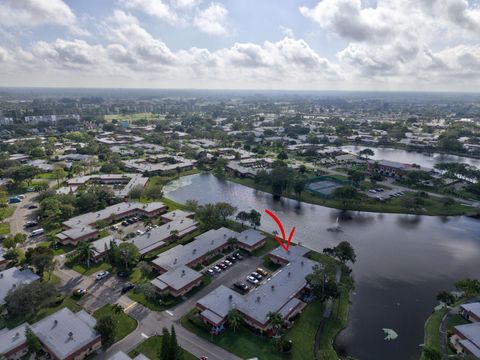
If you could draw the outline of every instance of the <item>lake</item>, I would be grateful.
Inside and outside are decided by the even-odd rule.
[[[343,213],[337,210],[287,199],[274,200],[271,195],[234,183],[219,179],[209,174],[198,174],[177,179],[164,188],[165,196],[180,203],[193,198],[201,203],[229,202],[241,210],[255,209],[263,213],[261,229],[272,232],[277,227],[264,213],[265,208],[275,212],[282,221],[287,232],[295,225],[297,229],[293,240],[318,251],[337,244],[343,240],[349,241],[357,252],[357,262],[353,265],[356,288],[351,297],[351,305],[348,326],[337,339],[336,346],[341,353],[350,355],[362,360],[418,360],[423,339],[423,325],[436,303],[435,297],[440,290],[451,289],[454,281],[468,277],[480,278],[480,221],[465,217],[436,217],[358,212]],[[400,335],[395,341],[384,341],[383,327],[393,329]],[[340,233],[327,232],[327,228],[333,225],[337,220],[344,231]]]
[[[368,148],[372,149],[375,154],[371,159],[376,160],[383,160],[396,161],[402,163],[414,163],[426,168],[433,168],[435,164],[439,163],[452,162],[463,163],[480,168],[480,159],[444,154],[437,153],[425,154],[420,152],[384,147],[371,147],[352,145],[347,146],[340,146],[343,150],[357,154],[362,150]]]

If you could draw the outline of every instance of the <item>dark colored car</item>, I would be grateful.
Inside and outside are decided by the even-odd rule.
[[[29,228],[37,226],[39,224],[35,221],[30,221],[26,222],[24,226],[25,228]]]
[[[135,288],[135,285],[130,283],[128,283],[124,285],[121,291],[122,294],[124,294],[131,290]]]
[[[249,286],[244,283],[238,283],[238,282],[234,284],[234,287],[244,292],[246,292],[250,289]]]
[[[128,273],[125,271],[118,271],[117,274],[118,277],[124,278],[128,276]]]
[[[226,259],[233,263],[238,260],[233,256],[230,255],[226,257]]]
[[[32,205],[28,206],[28,209],[36,209],[39,207],[36,205]]]
[[[125,220],[126,221],[122,221],[122,225],[124,226],[128,226],[129,224],[129,222]]]
[[[233,256],[238,260],[241,260],[239,261],[243,260],[243,258],[239,253],[235,253]]]

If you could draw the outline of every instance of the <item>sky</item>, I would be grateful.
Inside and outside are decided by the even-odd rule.
[[[164,0],[0,0],[0,86],[143,88],[322,90],[479,91],[480,81],[480,0]]]

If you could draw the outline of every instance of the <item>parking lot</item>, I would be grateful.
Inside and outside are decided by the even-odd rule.
[[[386,189],[379,187],[380,188],[371,189],[365,192],[367,196],[380,200],[387,200],[391,198],[401,197],[406,193],[397,189]]]
[[[271,274],[271,272],[263,266],[263,261],[261,257],[248,256],[244,256],[242,260],[238,260],[232,263],[232,265],[227,267],[219,272],[214,272],[213,276],[209,274],[213,279],[213,282],[217,283],[217,287],[219,284],[229,287],[242,294],[245,294],[252,290],[257,286],[264,282]],[[247,276],[250,276],[252,272],[255,272],[257,268],[262,268],[268,272],[268,276],[261,276],[261,279],[255,284],[247,280]],[[201,271],[207,274],[209,269],[212,269],[217,266],[226,259],[227,255],[224,257],[216,261]],[[241,290],[240,288],[234,286],[235,283],[240,283],[245,284],[249,287],[248,291]]]

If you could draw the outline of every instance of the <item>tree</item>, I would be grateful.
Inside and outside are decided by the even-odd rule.
[[[175,329],[173,325],[171,325],[170,335],[169,340],[169,344],[170,360],[180,360],[182,356],[182,351],[178,344]]]
[[[461,280],[454,283],[455,288],[456,288],[461,291],[464,291],[467,297],[471,297],[475,295],[480,293],[480,282],[478,279],[474,279],[466,278],[468,279]]]
[[[38,354],[42,348],[42,346],[38,338],[28,325],[27,327],[26,325],[25,331],[25,335],[27,346],[27,350],[29,355],[36,354]]]
[[[25,263],[34,266],[39,276],[43,277],[45,271],[49,271],[53,270],[54,264],[54,252],[52,249],[44,247],[38,247],[34,248],[29,248],[25,254]]]
[[[362,157],[368,159],[370,157],[374,156],[375,154],[373,150],[369,148],[365,148],[359,152],[360,157]]]
[[[433,348],[429,347],[424,347],[422,351],[423,358],[426,360],[441,360],[442,358],[442,357],[441,353],[437,350]]]
[[[122,262],[126,270],[127,270],[137,262],[140,256],[139,252],[137,248],[134,244],[125,242],[122,242],[118,247],[118,253],[120,257],[117,261]]]
[[[18,316],[22,316],[27,317],[37,312],[41,308],[49,304],[51,300],[57,293],[54,285],[48,282],[35,281],[29,284],[21,284],[9,291],[5,299],[5,306],[10,317],[14,318]]]
[[[442,291],[437,294],[437,300],[449,305],[453,304],[455,301],[455,296],[453,295],[449,292],[445,291]]]
[[[347,241],[342,241],[336,246],[332,248],[325,248],[323,251],[324,253],[332,256],[338,259],[343,263],[345,263],[349,261],[353,263],[355,263],[356,259],[356,255],[354,250],[350,243]]]
[[[139,185],[137,185],[130,190],[128,196],[132,199],[139,199],[143,196],[144,188],[143,186]]]
[[[348,176],[349,180],[353,182],[355,185],[359,185],[361,181],[363,181],[365,177],[365,175],[362,171],[356,170],[349,170],[348,172]]]
[[[87,265],[87,268],[90,268],[90,264],[91,260],[94,255],[94,248],[91,242],[83,241],[78,246],[76,250],[76,254],[81,261],[85,261]]]
[[[332,196],[342,202],[343,208],[347,208],[348,207],[350,202],[355,199],[359,196],[358,192],[354,187],[350,186],[344,186],[336,188],[332,191]]]
[[[26,234],[18,233],[17,234],[8,236],[3,242],[3,247],[7,249],[11,249],[15,248],[17,244],[23,244],[27,238],[27,236]]]
[[[232,328],[235,333],[237,328],[241,323],[242,323],[243,319],[239,312],[235,309],[231,309],[228,313],[227,318],[228,323],[231,328]]]
[[[55,167],[53,171],[52,172],[54,179],[56,179],[58,187],[60,184],[60,180],[65,178],[68,174],[62,167]]]
[[[216,203],[217,210],[220,216],[222,217],[224,222],[225,222],[227,217],[234,215],[235,211],[236,213],[237,208],[233,206],[228,203],[224,202],[218,202],[220,203]]]
[[[243,224],[244,222],[249,220],[250,219],[250,215],[248,212],[244,211],[241,211],[237,214],[236,219],[241,221],[243,226]]]
[[[288,159],[288,156],[286,152],[282,151],[277,155],[277,159],[281,160],[285,160]]]
[[[179,231],[176,229],[174,229],[170,231],[170,242],[174,242],[178,241],[179,237]]]
[[[101,336],[102,341],[102,345],[106,348],[110,346],[115,342],[115,338],[117,331],[117,323],[112,315],[108,314],[98,319],[96,324],[95,329]]]
[[[140,261],[137,266],[141,273],[143,278],[149,278],[152,272],[152,267],[145,261]]]
[[[123,307],[119,304],[116,303],[112,305],[112,309],[113,313],[118,315],[119,314],[123,313],[124,310]]]
[[[270,312],[267,314],[267,318],[273,331],[275,335],[277,335],[279,330],[284,326],[284,320],[281,314],[277,312]]]
[[[305,188],[305,183],[304,179],[300,178],[296,178],[293,184],[293,189],[299,198],[300,197]]]
[[[171,351],[170,350],[170,334],[167,328],[165,326],[162,330],[162,345],[159,355],[158,353],[159,360],[169,360]]]
[[[320,301],[324,301],[331,298],[337,298],[340,294],[336,284],[335,278],[327,276],[326,272],[322,268],[317,265],[315,265],[312,273],[306,276],[306,280],[312,288],[313,293],[317,296]]]
[[[18,185],[25,180],[30,186],[30,181],[38,174],[40,173],[40,170],[36,167],[28,165],[20,165],[22,166],[14,167],[10,168],[4,171],[3,177],[10,178],[14,181],[16,185]]]
[[[252,209],[248,214],[248,218],[250,222],[250,224],[254,226],[255,229],[257,227],[255,226],[260,226],[261,220],[261,213],[260,213],[254,209]]]

